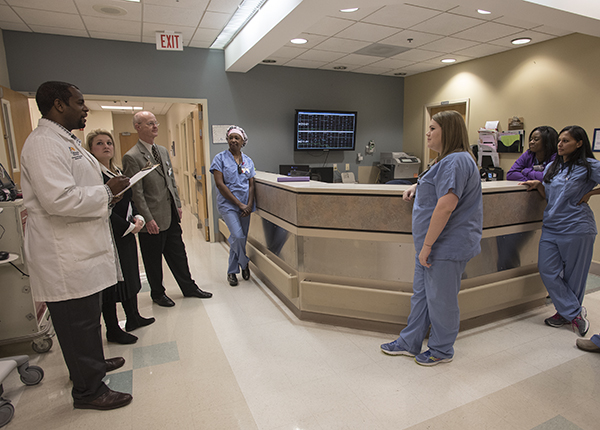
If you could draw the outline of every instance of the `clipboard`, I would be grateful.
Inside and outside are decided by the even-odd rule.
[[[128,187],[127,187],[116,195],[113,197],[119,197],[136,183],[138,182],[148,174],[158,167],[159,165],[160,164],[155,164],[151,167],[142,169],[130,178],[130,181]]]

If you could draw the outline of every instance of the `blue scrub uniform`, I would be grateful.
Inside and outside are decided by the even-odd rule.
[[[600,181],[600,164],[598,160],[587,158],[592,170],[588,179],[588,171],[584,166],[575,165],[570,172],[565,167],[548,183],[544,183],[547,202],[547,206],[544,212],[542,232],[539,247],[538,270],[558,313],[571,322],[580,314],[585,291],[585,287],[593,253],[593,247],[597,231],[593,213],[588,204],[577,204],[585,194],[592,190]]]
[[[250,216],[242,217],[240,209],[232,202],[223,197],[220,192],[217,192],[217,209],[227,226],[230,232],[229,240],[230,246],[229,264],[227,274],[239,273],[239,267],[244,268],[248,265],[249,259],[246,254],[245,250],[250,220]],[[210,172],[219,171],[223,174],[223,179],[225,184],[236,198],[241,202],[247,204],[249,197],[249,179],[256,175],[253,162],[250,157],[242,153],[241,174],[238,170],[238,165],[233,156],[229,150],[225,150],[215,156],[210,167]],[[256,210],[254,201],[252,211]]]
[[[412,228],[416,256],[411,309],[406,328],[401,332],[397,342],[404,349],[415,355],[420,354],[423,341],[430,326],[431,330],[428,345],[433,356],[437,358],[452,358],[454,354],[453,346],[459,330],[460,314],[458,303],[458,296],[462,274],[468,261],[480,252],[483,216],[481,183],[479,171],[473,158],[468,152],[457,152],[449,155],[433,166],[420,178],[417,186],[412,218]],[[430,268],[420,265],[418,257],[426,236],[433,212],[439,199],[450,191],[455,194],[459,200],[444,229],[433,245],[429,258]]]

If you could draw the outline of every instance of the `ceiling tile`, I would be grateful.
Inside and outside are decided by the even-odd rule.
[[[108,33],[110,32],[120,34],[138,35],[138,40],[141,33],[141,22],[137,22],[131,21],[127,22],[89,16],[84,16],[83,18],[86,28],[90,31]]]
[[[213,41],[209,41],[195,40],[190,41],[188,45],[186,46],[197,48],[209,48],[212,44],[214,40],[213,38]]]
[[[349,72],[357,69],[361,67],[360,65],[356,65],[346,64],[339,62],[333,62],[320,67],[322,69],[333,70],[343,72]],[[336,67],[343,67],[346,69],[336,69]]]
[[[491,55],[508,50],[511,48],[501,46],[484,43],[485,44],[480,44],[467,49],[461,50],[454,52],[457,54],[476,58]]]
[[[297,58],[292,60],[291,60],[284,65],[291,67],[311,68],[315,69],[327,64],[327,62],[321,61],[302,60]]]
[[[537,27],[534,29],[537,33],[538,32],[544,33],[556,36],[563,36],[574,33],[573,32],[573,31],[566,30],[546,25],[542,25],[542,26]]]
[[[500,38],[489,42],[490,44],[502,46],[510,48],[517,48],[527,46],[536,43],[555,38],[555,36],[543,33],[533,31],[529,30],[514,34],[508,37]],[[521,38],[523,37],[529,37],[533,40],[531,43],[524,45],[516,46],[511,43],[511,41],[517,38]]]
[[[67,29],[76,29],[85,30],[83,23],[79,15],[70,14],[30,9],[20,8],[15,7],[14,10],[27,24],[59,28],[64,27]]]
[[[0,5],[0,21],[6,22],[23,23],[22,19],[8,6],[6,5]]]
[[[478,42],[471,41],[462,39],[458,39],[453,37],[446,37],[425,45],[423,47],[424,49],[432,51],[442,52],[446,53],[468,48],[474,46],[478,44]]]
[[[478,25],[482,23],[482,20],[472,18],[448,13],[444,13],[436,16],[411,28],[411,29],[436,34],[448,36]]]
[[[369,56],[356,54],[350,54],[336,61],[339,63],[355,65],[361,65],[359,66],[367,65],[371,64],[380,60],[380,58],[378,57]]]
[[[149,0],[142,0],[144,6],[150,5],[151,6],[165,6],[165,3],[169,3],[169,7],[176,8],[189,9],[200,10],[204,11],[207,7],[211,0]],[[212,0],[213,1],[219,1],[217,0]]]
[[[370,15],[361,21],[380,25],[384,25],[404,29],[409,28],[440,14],[440,11],[404,4],[400,5],[395,5],[387,6]]]
[[[315,49],[311,49],[297,57],[298,59],[316,61],[324,61],[328,63],[339,59],[347,55],[343,53],[337,53],[329,51],[323,51]]]
[[[437,64],[429,63],[415,63],[417,64],[410,65],[405,67],[404,70],[409,71],[420,73],[421,72],[429,71],[437,69],[444,67],[445,66],[441,63]]]
[[[299,45],[295,44],[290,41],[286,42],[286,46],[293,47],[301,47],[305,49],[309,49],[313,48],[328,38],[325,36],[314,34],[301,33],[297,38],[303,38],[307,40],[307,43]]]
[[[446,54],[424,61],[425,63],[440,64],[443,66],[448,66],[454,64],[460,63],[466,61],[472,60],[474,58],[468,56],[460,55],[454,53],[452,54]],[[442,60],[447,58],[452,58],[456,60],[456,62],[452,63],[441,63],[441,59]]]
[[[393,59],[396,59],[416,62],[421,61],[426,61],[432,58],[439,56],[439,53],[420,49],[413,49],[411,50],[393,57]]]
[[[43,10],[48,11],[68,13],[77,14],[78,10],[72,0],[54,0],[50,1],[46,0],[7,0],[6,3],[12,6],[33,9]]]
[[[330,16],[348,20],[359,21],[370,15],[375,12],[382,8],[382,6],[375,6],[373,7],[360,7],[357,11],[349,13],[342,12],[338,10],[335,12],[329,13]]]
[[[483,24],[458,33],[453,34],[454,37],[480,42],[485,42],[518,33],[523,29],[493,22],[487,22]]]
[[[322,35],[327,36],[332,36],[354,24],[354,21],[353,21],[331,17],[325,17],[304,31],[307,33]]]
[[[470,4],[464,5],[460,5],[452,9],[451,13],[459,15],[466,16],[479,19],[489,21],[499,19],[502,15],[498,9],[492,5],[480,4],[474,5]],[[478,9],[482,9],[491,12],[490,14],[481,14],[477,12]]]
[[[142,15],[142,8],[141,3],[137,3],[122,1],[113,1],[101,0],[97,1],[81,0],[74,0],[81,15],[84,16],[93,16],[108,19],[122,20],[137,21],[141,21]],[[92,7],[96,4],[107,5],[116,7],[123,9],[127,12],[125,15],[116,15],[108,14],[97,11]]]
[[[359,22],[354,24],[341,32],[337,33],[336,37],[364,41],[376,42],[389,37],[400,31],[395,28],[381,26]]]
[[[355,73],[361,73],[370,74],[381,75],[387,72],[389,72],[393,69],[387,68],[382,68],[370,66],[364,66],[354,70]]]
[[[531,21],[518,17],[513,17],[503,16],[494,20],[494,22],[521,28],[524,29],[531,29],[538,26],[540,25]]]
[[[196,27],[201,19],[204,9],[188,9],[150,5],[145,5],[143,11],[143,18],[144,22],[167,24],[179,26]]]
[[[412,48],[416,48],[426,44],[443,38],[444,37],[440,35],[436,35],[429,33],[419,32],[412,30],[405,30],[379,42],[381,43]]]
[[[202,18],[200,22],[200,26],[204,28],[208,28],[213,29],[222,30],[228,22],[231,16],[230,14],[217,12],[206,12]]]
[[[416,5],[420,7],[432,9],[440,11],[448,11],[457,7],[462,0],[413,0],[412,2],[409,0],[408,4]]]
[[[206,42],[210,42],[211,45],[216,38],[220,32],[219,30],[211,29],[197,28],[190,42],[198,43],[199,42],[205,43]]]
[[[31,32],[31,30],[27,25],[22,22],[21,23],[15,22],[8,22],[0,21],[0,29],[7,30],[16,31]]]
[[[238,7],[242,2],[242,0],[211,0],[208,5],[207,11],[226,13],[231,15],[235,12]]]
[[[292,59],[307,51],[306,49],[291,47],[284,46],[275,52],[270,56],[267,58],[276,57],[290,59]]]
[[[332,37],[317,45],[317,49],[337,52],[350,53],[354,52],[369,45],[369,42]]]
[[[369,66],[376,67],[394,69],[402,68],[414,63],[415,61],[406,60],[402,60],[390,58],[388,59],[384,59],[375,63],[374,63]]]
[[[140,34],[119,34],[111,32],[109,33],[97,31],[91,31],[90,29],[89,33],[92,38],[100,39],[115,40],[133,42],[140,42],[141,38]]]
[[[53,34],[62,35],[73,36],[86,38],[90,37],[85,29],[81,29],[61,27],[53,27],[45,26],[29,25],[34,32],[39,33]]]

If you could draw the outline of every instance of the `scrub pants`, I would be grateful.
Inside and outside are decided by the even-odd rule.
[[[576,318],[580,313],[585,291],[586,282],[592,258],[595,235],[590,234],[574,235],[555,234],[542,230],[539,248],[538,267],[540,275],[558,313],[563,317],[570,321]]]
[[[453,346],[459,330],[460,320],[460,312],[458,304],[458,294],[460,290],[461,278],[468,261],[434,260],[430,268],[420,265],[417,254],[416,259],[413,286],[413,295],[411,299],[411,310],[406,327],[400,334],[398,342],[404,349],[415,355],[421,353],[422,343],[431,325],[431,330],[428,342],[428,346],[433,356],[437,358],[452,358],[454,354]]]
[[[590,340],[597,346],[600,347],[600,335],[596,334],[597,335],[593,335]]]
[[[240,272],[239,267],[246,268],[250,259],[246,256],[246,244],[250,221],[250,216],[242,217],[238,211],[225,211],[221,215],[229,230],[230,234],[228,241],[230,245],[229,263],[227,273],[230,274],[236,274]]]

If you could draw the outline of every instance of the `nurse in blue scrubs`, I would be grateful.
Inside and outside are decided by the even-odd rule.
[[[229,241],[230,247],[229,263],[227,273],[227,280],[232,287],[238,285],[237,274],[241,271],[244,281],[250,278],[249,259],[245,252],[251,212],[255,210],[254,191],[254,181],[255,171],[253,161],[241,151],[248,141],[246,133],[241,127],[233,126],[227,130],[226,135],[229,148],[215,156],[211,165],[210,170],[214,177],[217,190],[217,205],[218,211],[230,231]]]
[[[408,202],[414,198],[412,218],[412,230],[416,255],[411,312],[408,318],[407,326],[400,334],[397,340],[381,345],[381,350],[388,355],[414,356],[417,364],[429,366],[452,361],[454,354],[453,346],[459,330],[460,318],[458,299],[462,275],[468,261],[479,253],[483,218],[482,195],[479,170],[469,146],[468,133],[462,116],[456,111],[444,111],[433,116],[427,134],[427,146],[440,154],[433,165],[421,175],[417,183],[404,192],[403,199]],[[423,341],[429,329],[428,351],[421,353]]]
[[[556,160],[546,167],[543,182],[537,180],[522,182],[530,191],[535,189],[548,201],[543,218],[542,234],[539,246],[538,270],[556,309],[556,313],[544,321],[550,327],[560,327],[568,323],[581,336],[585,336],[589,328],[586,308],[582,306],[587,278],[592,258],[594,242],[597,230],[593,213],[587,202],[592,195],[600,193],[600,190],[592,190],[600,181],[600,162],[595,159],[587,134],[583,128],[578,126],[567,126],[560,132]]]

